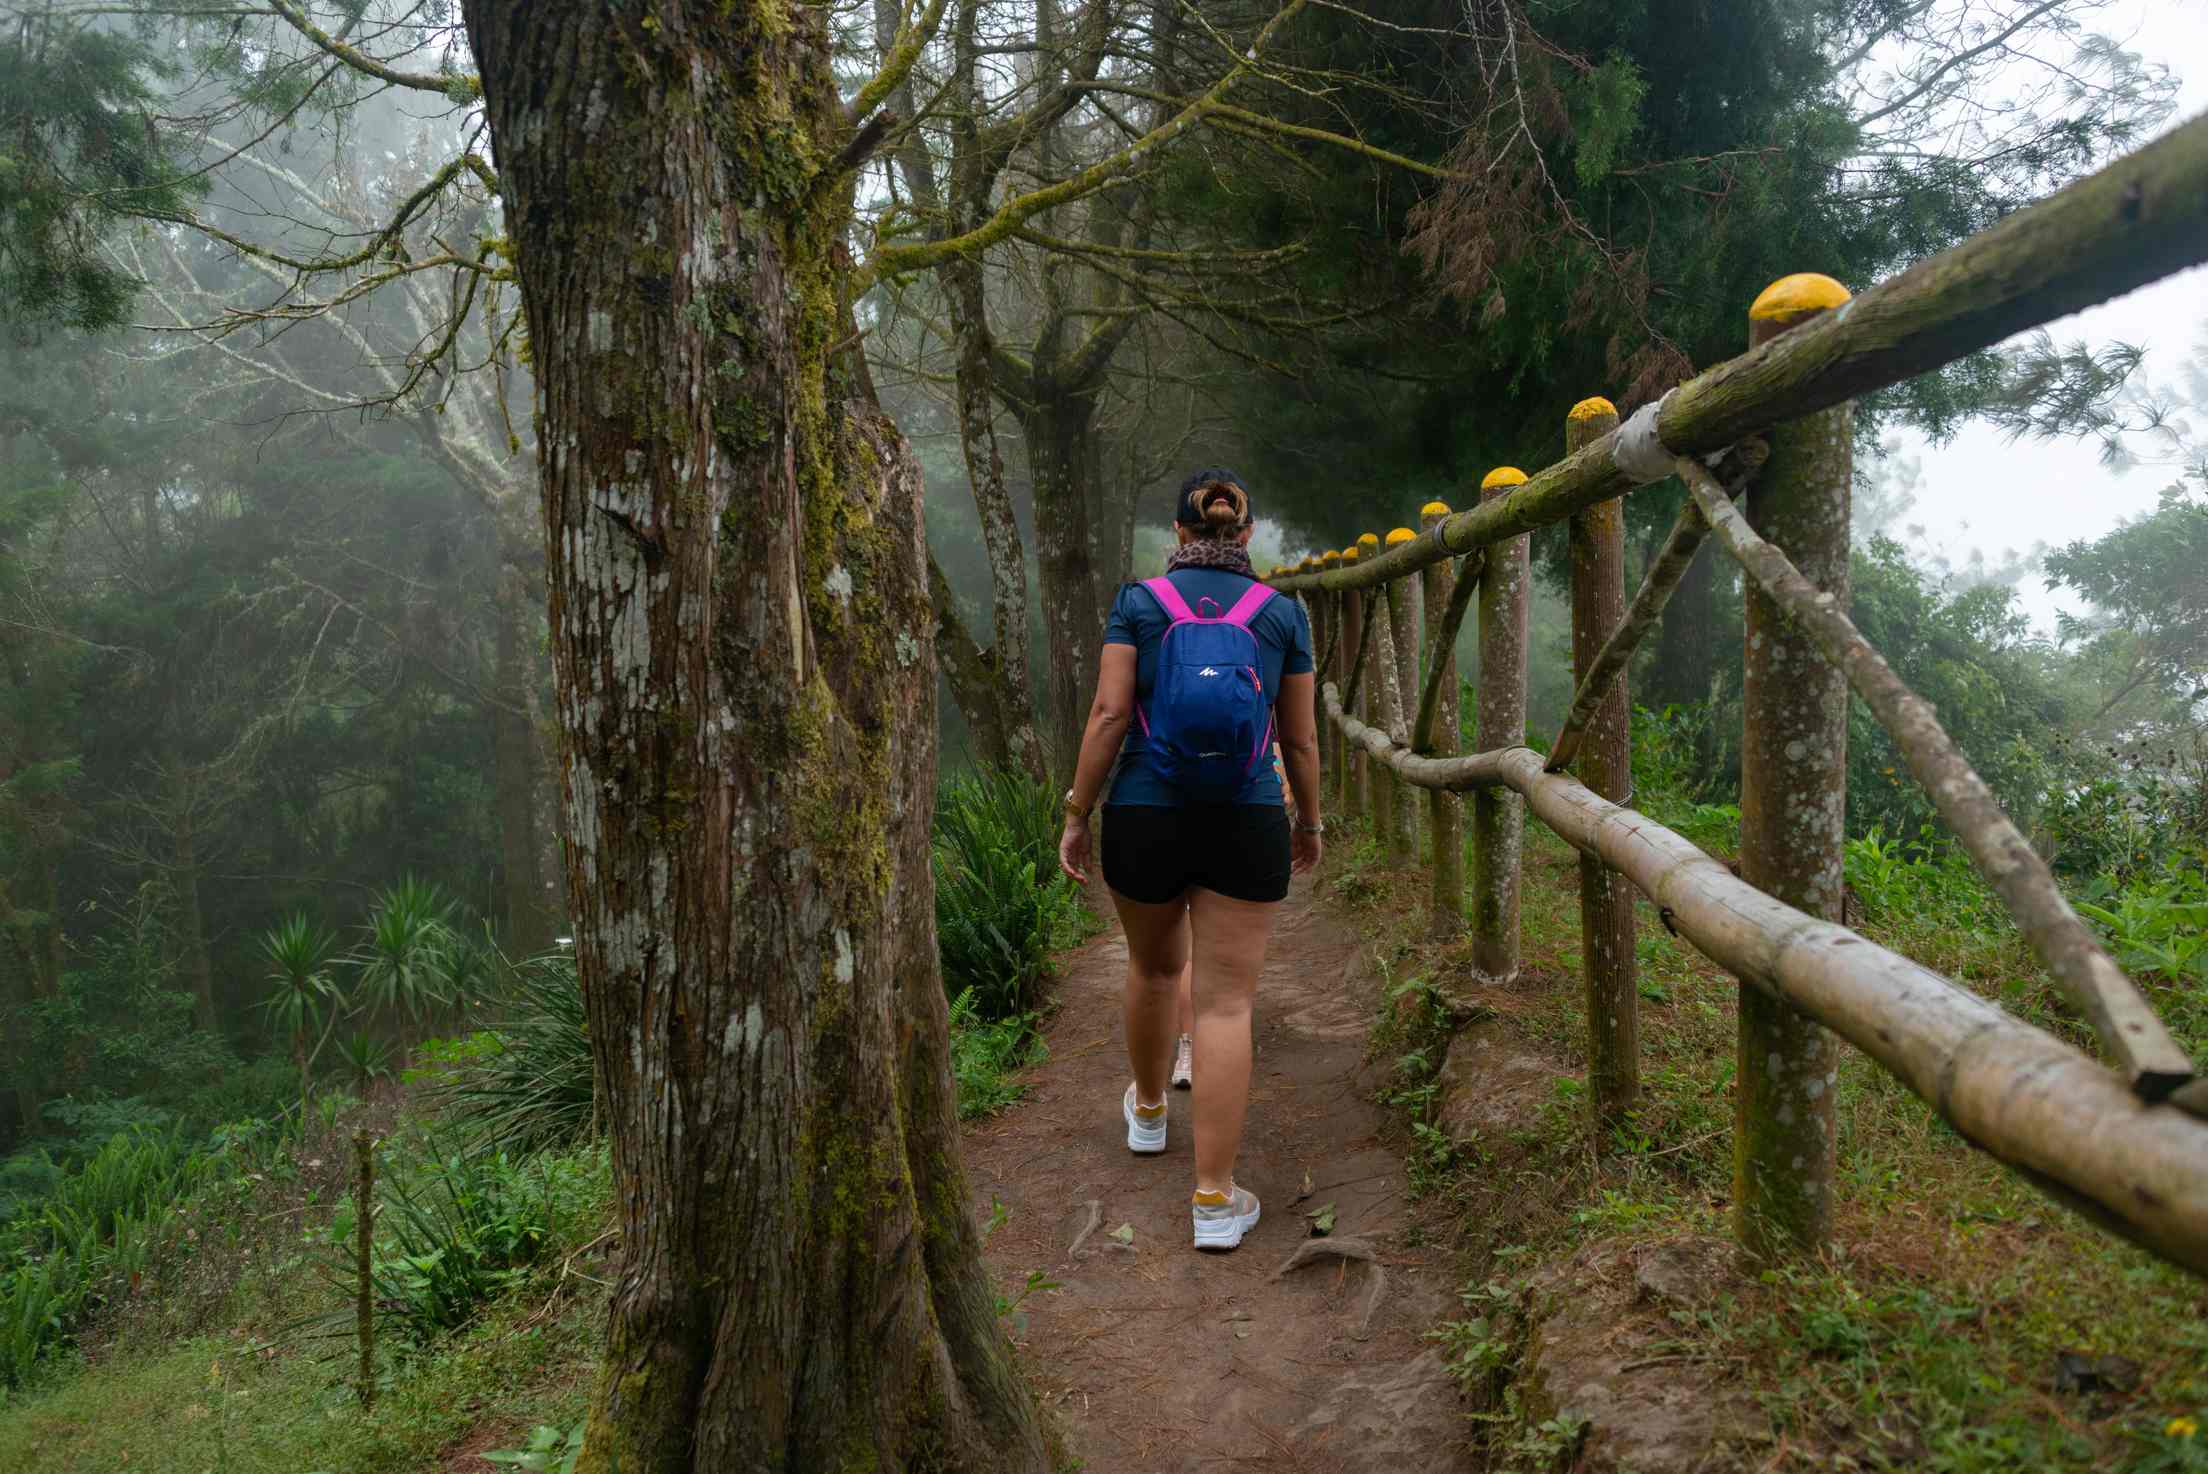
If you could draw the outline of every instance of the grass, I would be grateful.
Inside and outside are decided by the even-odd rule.
[[[2208,1468],[2208,1289],[2051,1203],[1972,1148],[1873,1062],[1842,1047],[1837,1235],[1830,1257],[1740,1280],[1720,1308],[1673,1315],[1661,1351],[1686,1363],[1727,1368],[1753,1395],[1769,1427],[1751,1467],[1764,1470],[2113,1470],[2129,1474]],[[1466,943],[1417,947],[1425,873],[1386,871],[1368,848],[1348,842],[1333,891],[1360,919],[1389,970],[1372,1049],[1393,1067],[1385,1095],[1402,1116],[1413,1187],[1455,1208],[1469,1301],[1437,1337],[1496,1420],[1478,1425],[1491,1468],[1549,1468],[1565,1444],[1515,1399],[1530,1333],[1523,1287],[1533,1273],[1593,1244],[1729,1234],[1736,984],[1637,907],[1643,1098],[1628,1125],[1595,1150],[1578,1081],[1566,1075],[1514,1140],[1436,1144],[1437,1073],[1468,997],[1565,1072],[1584,1069],[1576,853],[1536,822],[1527,825],[1521,978],[1504,989],[1473,982]],[[2043,1027],[2083,1039],[2024,945],[1965,863],[1873,835],[1850,846],[1849,873],[1865,934],[1972,986]],[[1738,814],[1646,785],[1641,806],[1720,856],[1732,852]],[[2062,1357],[2125,1357],[2121,1388],[2083,1393],[2055,1390]],[[2141,910],[2136,929],[2165,924],[2183,894]]]
[[[571,1425],[584,1413],[604,1315],[596,1297],[570,1296],[548,1316],[541,1315],[550,1293],[543,1278],[499,1303],[494,1313],[387,1381],[373,1412],[362,1412],[339,1367],[297,1347],[261,1349],[249,1334],[218,1334],[115,1355],[93,1374],[69,1378],[49,1389],[0,1406],[0,1468],[48,1474],[370,1474],[447,1468],[444,1453],[482,1428],[487,1406],[512,1426],[503,1444],[521,1444],[531,1422]]]

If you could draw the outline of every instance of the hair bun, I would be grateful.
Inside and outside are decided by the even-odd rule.
[[[1247,521],[1248,498],[1238,487],[1226,482],[1213,482],[1199,489],[1195,495],[1203,521],[1208,529],[1223,531],[1237,530]]]

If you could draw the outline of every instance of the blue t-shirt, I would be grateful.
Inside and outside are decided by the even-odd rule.
[[[1248,623],[1260,651],[1260,672],[1266,691],[1276,706],[1283,676],[1312,673],[1314,664],[1308,620],[1299,600],[1277,593]],[[1109,615],[1104,643],[1134,646],[1137,652],[1136,705],[1146,711],[1154,685],[1163,638],[1172,621],[1152,594],[1137,583],[1122,585]],[[1141,720],[1132,723],[1108,790],[1107,804],[1176,807],[1184,802],[1180,793],[1160,777],[1151,761]],[[1232,608],[1252,584],[1250,579],[1222,569],[1188,568],[1167,575],[1192,609],[1199,609],[1198,599],[1211,599],[1222,613]],[[1234,803],[1278,806],[1284,802],[1279,776],[1271,762],[1260,762]]]

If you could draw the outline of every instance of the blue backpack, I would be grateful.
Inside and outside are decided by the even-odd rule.
[[[1170,622],[1163,639],[1148,713],[1136,706],[1156,772],[1193,801],[1230,802],[1237,798],[1271,747],[1272,707],[1262,686],[1261,649],[1248,624],[1275,593],[1257,582],[1224,614],[1199,615],[1166,577],[1144,580],[1142,585],[1161,605]],[[1215,601],[1200,597],[1199,604],[1219,609]]]

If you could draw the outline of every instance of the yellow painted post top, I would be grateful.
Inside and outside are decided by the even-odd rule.
[[[1481,490],[1486,491],[1523,484],[1528,478],[1521,469],[1511,466],[1502,466],[1492,470],[1486,475],[1481,484]]]
[[[1447,517],[1451,510],[1447,504],[1439,500],[1433,500],[1425,504],[1421,509],[1421,519],[1426,520]]]
[[[1344,564],[1354,563],[1358,560],[1360,551],[1359,546],[1353,545],[1342,550],[1341,557]]]
[[[1756,298],[1749,311],[1751,322],[1767,321],[1785,324],[1814,313],[1836,307],[1848,301],[1852,295],[1846,287],[1831,277],[1815,273],[1798,273],[1777,279]]]
[[[1408,527],[1399,527],[1390,531],[1386,538],[1386,545],[1391,548],[1407,542],[1414,541],[1418,534]]]
[[[1331,569],[1339,566],[1341,561],[1341,555],[1339,551],[1329,550],[1323,554],[1317,560],[1321,567]]]
[[[1614,404],[1605,397],[1596,396],[1581,400],[1570,409],[1567,419],[1574,422],[1605,416],[1616,418],[1618,412]]]
[[[1360,535],[1357,541],[1357,545],[1360,550],[1376,548],[1380,545],[1380,540],[1377,534],[1368,532]]]

